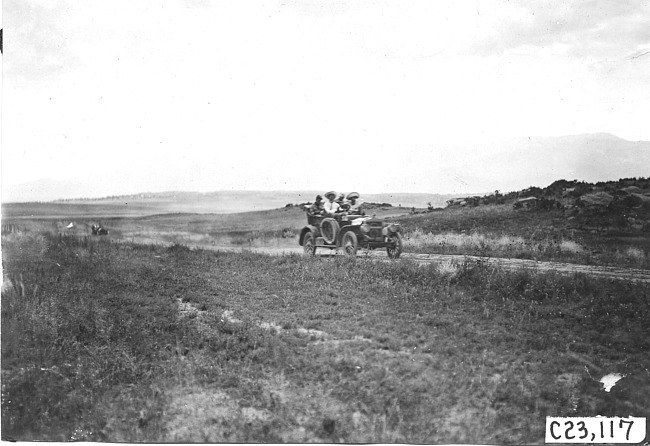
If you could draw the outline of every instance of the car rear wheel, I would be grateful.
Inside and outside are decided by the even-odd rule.
[[[305,255],[312,256],[314,256],[316,252],[316,247],[314,238],[312,233],[310,232],[309,232],[305,234],[303,241],[303,248]]]
[[[402,250],[403,243],[402,242],[402,238],[399,233],[395,233],[388,236],[388,240],[387,251],[388,257],[392,259],[396,259],[400,257]]]
[[[358,247],[358,242],[356,234],[354,232],[348,231],[343,236],[342,242],[342,246],[346,255],[352,257],[356,256]]]

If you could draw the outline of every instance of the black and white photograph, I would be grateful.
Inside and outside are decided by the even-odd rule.
[[[650,444],[650,2],[646,0],[250,0],[3,0],[1,14],[1,436],[2,442],[45,442],[300,444]]]

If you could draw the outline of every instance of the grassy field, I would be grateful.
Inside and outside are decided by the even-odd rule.
[[[107,238],[64,235],[51,230],[45,233],[22,231],[3,236],[2,345],[2,440],[84,440],[122,442],[310,442],[489,443],[508,444],[543,443],[544,416],[650,416],[647,403],[650,399],[650,285],[526,271],[510,272],[477,263],[423,267],[407,261],[385,263],[343,258],[328,259],[192,250],[180,244],[146,245]],[[614,371],[625,376],[607,393],[599,378]],[[213,224],[195,223],[202,232]],[[285,219],[272,230],[284,230]],[[169,217],[170,229],[178,222]]]
[[[389,207],[374,209],[368,213],[402,223],[405,252],[440,254],[461,254],[490,257],[502,257],[650,269],[650,233],[621,228],[609,220],[593,227],[578,219],[568,219],[561,210],[514,210],[511,205],[489,205],[470,208],[450,208],[430,213],[409,215],[403,208]],[[81,216],[76,214],[65,218],[66,202],[62,208],[56,208],[56,204],[49,204],[31,214],[28,205],[22,205],[20,217],[7,216],[2,221],[32,232],[47,232],[79,236],[90,235],[90,225],[99,222],[109,229],[110,240],[169,245],[176,243],[192,247],[208,248],[220,246],[290,248],[298,248],[297,237],[306,220],[304,210],[294,206],[270,210],[228,214],[181,213],[125,216],[115,216],[111,206],[95,209],[96,215]],[[75,228],[66,229],[71,222]]]
[[[306,215],[304,210],[295,206],[271,210],[224,214],[179,213],[130,216],[114,216],[110,207],[102,208],[97,216],[72,216],[64,219],[60,214],[65,212],[65,208],[59,209],[48,207],[52,215],[43,214],[28,218],[29,209],[23,209],[21,218],[11,217],[3,219],[3,224],[7,223],[15,226],[17,231],[36,232],[44,232],[81,237],[91,235],[91,224],[99,223],[109,229],[109,240],[168,245],[181,244],[191,247],[231,246],[242,247],[299,247],[297,240],[299,232],[306,223]],[[394,217],[403,213],[402,209],[387,207],[372,210],[371,215],[375,214],[379,217]],[[73,228],[67,228],[72,222]]]
[[[567,219],[562,210],[514,210],[510,204],[464,208],[451,208],[425,214],[403,216],[398,219],[405,228],[405,250],[410,252],[471,255],[528,259],[597,265],[624,266],[639,268],[650,268],[650,232],[626,230],[609,222],[596,226],[591,226],[577,219]]]

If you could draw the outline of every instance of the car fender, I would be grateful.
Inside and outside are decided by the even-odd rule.
[[[311,232],[314,236],[315,239],[318,236],[319,232],[318,228],[312,225],[308,225],[302,228],[299,238],[299,245],[303,247],[303,242],[305,234],[309,232]]]
[[[360,237],[360,235],[359,226],[353,226],[350,225],[342,227],[337,236],[337,238],[336,242],[337,246],[342,246],[342,244],[343,236],[348,232],[352,232],[359,237]]]

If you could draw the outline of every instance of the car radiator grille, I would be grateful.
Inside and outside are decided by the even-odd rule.
[[[370,238],[374,239],[381,238],[382,236],[382,228],[371,228],[370,232],[368,234]]]

